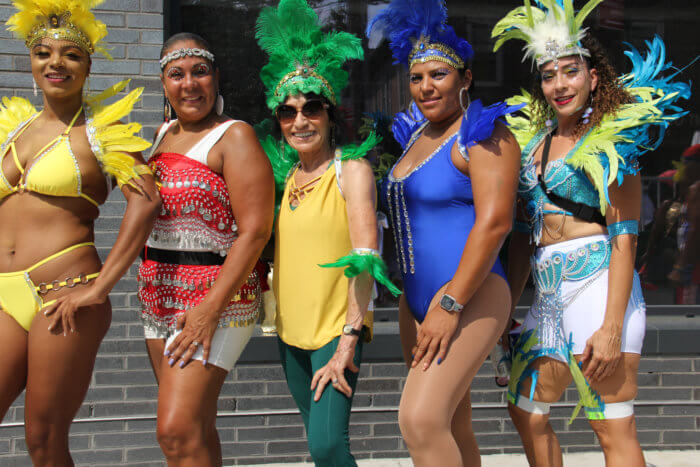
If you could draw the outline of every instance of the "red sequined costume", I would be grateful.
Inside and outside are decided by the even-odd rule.
[[[139,298],[142,304],[142,317],[146,326],[174,330],[178,316],[200,303],[216,279],[221,269],[220,265],[237,237],[237,228],[230,204],[229,196],[224,178],[196,159],[206,161],[206,154],[229,125],[225,123],[216,128],[200,142],[210,143],[201,148],[199,143],[186,155],[174,153],[158,153],[150,158],[149,163],[160,186],[162,208],[147,243],[138,275],[139,285]],[[256,322],[261,293],[258,273],[254,270],[245,283],[222,313],[219,322],[219,327],[246,326]],[[149,257],[149,249],[153,257],[158,252],[179,258],[178,263],[157,261]],[[167,131],[167,126],[161,132],[154,147],[158,145],[163,134]]]

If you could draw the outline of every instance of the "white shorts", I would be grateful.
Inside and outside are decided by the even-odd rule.
[[[564,279],[561,284],[561,295],[567,305],[563,311],[562,322],[564,336],[571,337],[573,345],[572,350],[575,355],[583,354],[588,339],[602,326],[607,304],[608,276],[609,270],[605,267],[594,280],[569,281]],[[646,309],[638,276],[635,271],[632,289],[623,322],[621,352],[641,354],[646,327]],[[554,251],[567,253],[587,244],[607,238],[600,235],[576,239],[544,247],[537,248],[536,258],[537,262],[547,260]],[[538,321],[530,308],[521,329],[525,331],[537,327]],[[551,357],[563,361],[561,356],[552,353]],[[575,297],[570,302],[566,297]]]
[[[228,371],[232,370],[252,335],[255,328],[255,324],[251,324],[243,327],[234,327],[218,328],[215,332],[212,341],[209,354],[208,363]],[[146,339],[166,339],[165,347],[171,344],[175,338],[181,331],[164,331],[154,326],[144,325],[144,335]],[[203,361],[203,347],[200,345],[192,357],[193,360],[198,360]]]

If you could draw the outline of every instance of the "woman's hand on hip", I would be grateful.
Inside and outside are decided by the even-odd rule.
[[[622,358],[621,345],[621,328],[617,329],[611,329],[603,326],[594,333],[587,341],[586,346],[582,355],[581,362],[583,369],[583,375],[591,382],[595,382],[600,381],[614,374]]]
[[[423,361],[423,371],[428,369],[433,360],[437,356],[438,365],[445,359],[450,341],[458,326],[460,316],[460,312],[448,312],[437,304],[430,308],[423,322],[420,326],[417,337],[416,344],[412,350],[413,360],[411,364],[411,368],[415,368]]]
[[[207,363],[211,346],[211,342],[218,327],[220,312],[218,308],[210,305],[205,301],[185,312],[177,321],[177,329],[182,329],[182,332],[178,334],[167,348],[164,355],[169,358],[168,365],[172,366],[180,359],[179,367],[182,368],[187,365],[198,348],[201,345],[203,349],[203,366]]]
[[[342,338],[332,358],[321,368],[315,372],[311,384],[310,389],[315,390],[314,399],[315,403],[319,401],[326,386],[330,382],[333,388],[344,394],[349,399],[352,395],[352,389],[347,381],[345,377],[345,368],[356,374],[360,369],[354,364],[355,344],[344,345]],[[357,339],[357,337],[352,337],[352,339]]]
[[[50,332],[59,333],[62,331],[64,336],[67,336],[69,332],[73,333],[78,331],[75,318],[77,312],[82,308],[96,305],[100,305],[106,302],[107,298],[105,294],[101,293],[101,289],[94,284],[94,282],[76,289],[70,293],[59,298],[53,304],[44,307],[44,315],[50,318],[50,324],[48,328]]]

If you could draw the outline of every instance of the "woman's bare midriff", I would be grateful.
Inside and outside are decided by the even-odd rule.
[[[12,194],[0,202],[0,272],[12,272],[26,269],[39,261],[75,244],[94,241],[93,223],[100,213],[97,208],[82,198],[52,197],[25,192]],[[95,248],[90,245],[67,253],[39,267],[29,274],[35,284],[74,277],[99,271],[101,267],[101,262]],[[45,298],[50,300],[55,293],[49,292]]]
[[[544,217],[544,225],[542,231],[542,236],[538,246],[547,246],[578,238],[607,233],[607,229],[599,224],[591,222],[587,222],[572,216],[555,214],[546,214]],[[544,210],[561,210],[561,208],[548,204],[544,204]]]

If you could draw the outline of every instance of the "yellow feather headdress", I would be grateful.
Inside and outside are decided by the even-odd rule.
[[[105,0],[12,0],[17,12],[7,22],[8,29],[25,41],[25,45],[30,48],[38,41],[47,37],[54,39],[72,41],[90,54],[98,52],[110,59],[108,51],[98,43],[107,35],[107,26],[96,18],[90,9],[100,4]]]

